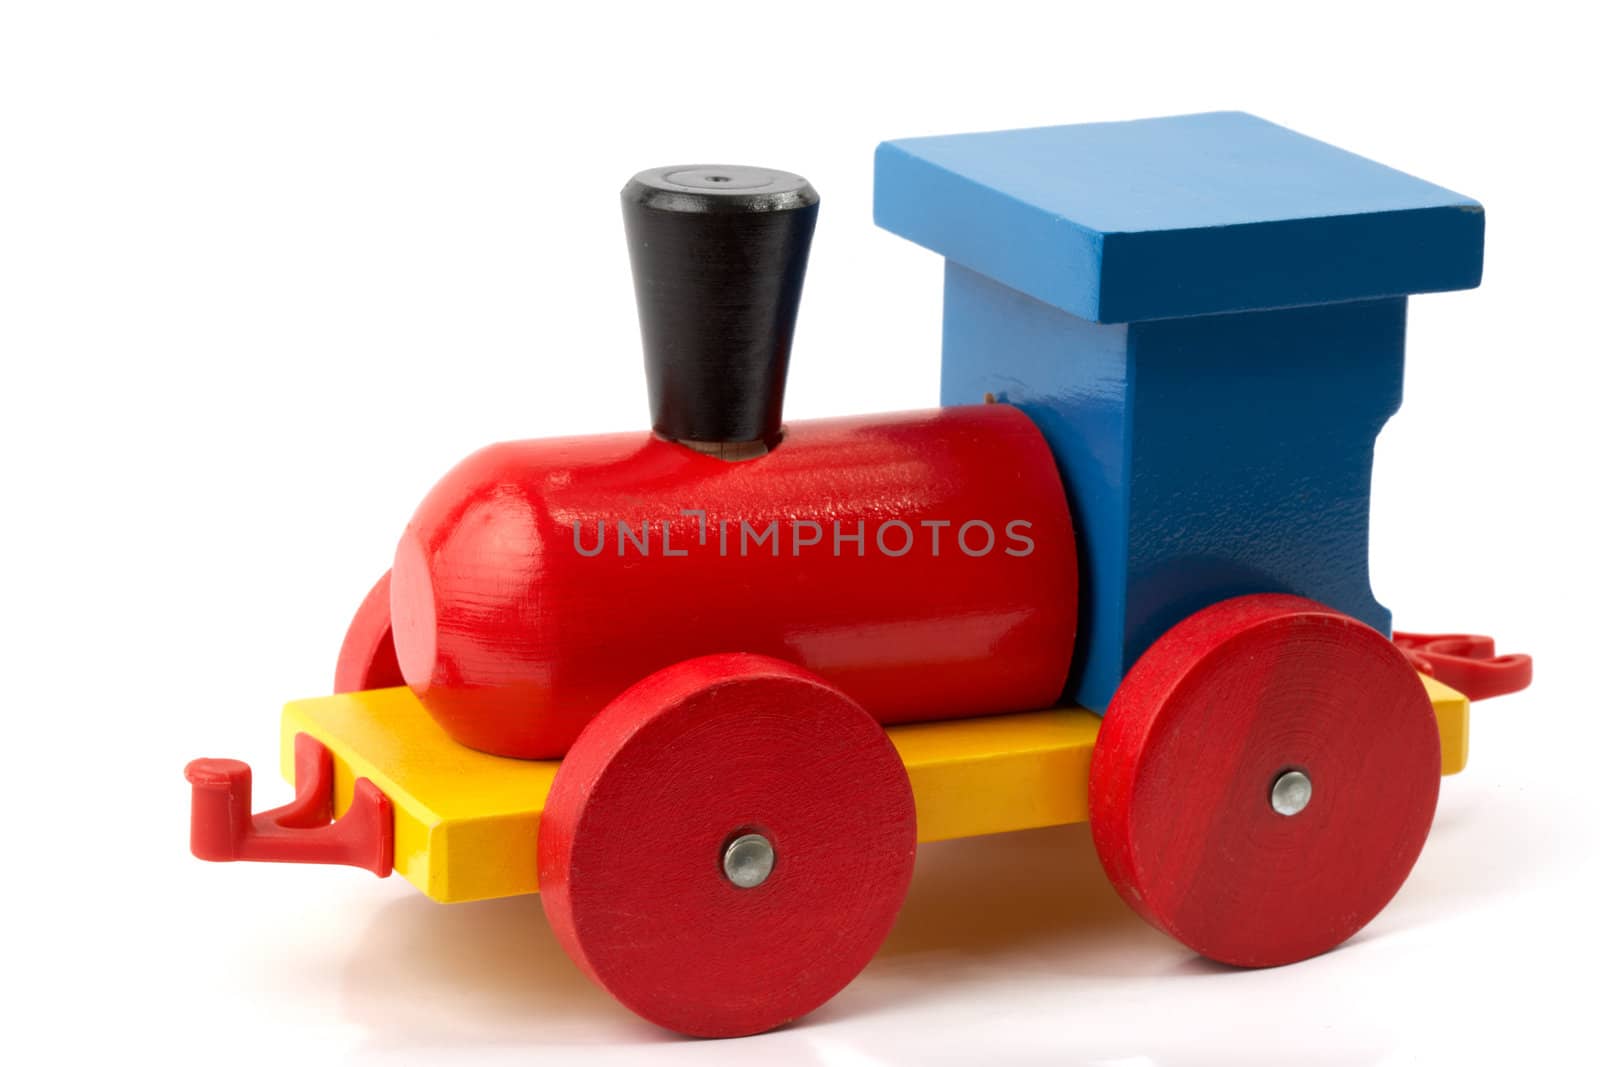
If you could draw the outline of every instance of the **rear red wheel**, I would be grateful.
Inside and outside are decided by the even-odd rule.
[[[1106,715],[1092,759],[1089,812],[1096,847],[1112,883],[1135,911],[1197,952],[1221,962],[1254,967],[1289,963],[1327,951],[1356,933],[1388,903],[1410,872],[1431,826],[1441,777],[1440,741],[1432,707],[1414,670],[1391,641],[1355,620],[1300,597],[1261,594],[1227,601],[1193,615],[1160,638],[1129,672]]]
[[[624,1005],[657,1024],[694,1036],[737,1036],[765,1031],[810,1012],[836,994],[866,965],[889,931],[907,890],[915,854],[915,812],[906,771],[881,726],[855,703],[815,675],[777,660],[748,655],[718,655],[684,662],[656,673],[615,699],[582,733],[561,764],[542,818],[539,845],[540,888],[551,925],[570,957]]]

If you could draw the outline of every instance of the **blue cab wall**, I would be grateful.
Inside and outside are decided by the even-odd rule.
[[[1024,409],[1042,430],[1060,466],[1077,525],[1081,566],[1079,638],[1066,698],[1103,713],[1125,672],[1160,634],[1193,612],[1231,595],[1289,591],[1351,614],[1387,635],[1391,617],[1371,593],[1367,567],[1371,470],[1376,436],[1401,401],[1406,300],[1403,296],[1292,308],[1106,324],[1089,322],[950,261],[946,271],[941,403],[980,403],[986,394]]]

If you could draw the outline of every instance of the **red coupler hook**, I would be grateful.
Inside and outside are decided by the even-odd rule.
[[[1392,639],[1418,671],[1436,679],[1475,701],[1519,691],[1531,685],[1533,665],[1531,656],[1523,654],[1496,655],[1494,640],[1488,636],[1461,634],[1427,634],[1395,632]]]
[[[192,786],[191,849],[196,858],[211,861],[295,862],[359,866],[385,878],[393,867],[393,815],[391,802],[368,778],[357,779],[351,806],[343,817],[333,820],[333,760],[325,745],[303,732],[295,737],[295,799],[287,805],[251,816],[252,771],[246,763],[229,759],[197,759],[186,765],[185,776]]]

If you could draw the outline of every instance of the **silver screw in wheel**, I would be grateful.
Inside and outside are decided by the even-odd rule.
[[[724,852],[722,863],[725,875],[735,886],[746,889],[754,888],[764,883],[772,872],[775,862],[775,851],[769,840],[759,833],[748,833],[738,837],[728,844]]]
[[[1283,773],[1275,780],[1271,792],[1271,805],[1278,814],[1286,816],[1294,816],[1303,811],[1309,803],[1312,795],[1312,784],[1310,779],[1303,771],[1291,770]]]

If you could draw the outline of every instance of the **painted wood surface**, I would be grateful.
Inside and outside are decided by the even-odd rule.
[[[529,758],[560,757],[598,710],[638,679],[675,662],[717,652],[757,652],[800,664],[830,680],[884,723],[1040,709],[1059,703],[1074,643],[1078,575],[1071,520],[1055,462],[1033,422],[1004,404],[794,424],[773,452],[733,464],[645,433],[509,443],[489,447],[460,464],[423,502],[402,540],[392,573],[391,608],[397,654],[406,681],[453,739],[482,751]]]
[[[1217,112],[1126,121],[912,138],[883,143],[877,150],[874,209],[876,223],[978,273],[1086,320],[1111,323],[1299,306],[1466,288],[1478,285],[1482,270],[1484,213],[1477,201],[1249,114]]]
[[[454,744],[405,687],[318,698],[287,704],[282,719],[282,774],[295,781],[295,738],[303,732],[319,739],[331,753],[335,771],[334,810],[347,811],[356,779],[369,778],[394,802],[394,870],[434,900],[449,903],[537,892],[536,850],[541,817],[559,762],[499,758]],[[888,734],[907,768],[917,805],[919,840],[932,841],[1082,821],[1088,818],[1088,776],[1101,717],[1078,708],[889,727]],[[1425,677],[1441,738],[1443,774],[1455,774],[1466,765],[1470,706],[1460,694]]]
[[[887,935],[909,886],[916,850],[915,807],[906,771],[882,729],[861,707],[813,673],[767,657],[732,654],[690,660],[654,674],[620,695],[586,729],[563,762],[546,805],[538,850],[542,899],[554,933],[576,963],[628,1008],[654,1023],[692,1036],[725,1037],[762,1032],[807,1014],[839,992],[867,964]],[[743,888],[724,875],[721,858],[729,842],[753,833],[770,842],[776,857],[768,878]]]
[[[1233,965],[1257,967],[1289,963],[1330,950],[1357,932],[1386,905],[1409,874],[1431,826],[1439,789],[1440,735],[1420,678],[1395,646],[1369,627],[1300,597],[1265,595],[1236,598],[1199,612],[1156,642],[1135,666],[1107,714],[1093,759],[1089,783],[1090,825],[1103,866],[1124,900],[1143,917],[1202,955]],[[1270,803],[1275,780],[1291,770],[1310,777],[1310,802],[1299,814],[1283,815]]]

